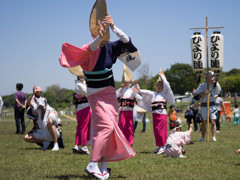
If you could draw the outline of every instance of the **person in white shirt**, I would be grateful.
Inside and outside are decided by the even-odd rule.
[[[138,105],[149,112],[151,112],[153,117],[153,127],[156,145],[158,148],[154,150],[154,153],[160,154],[164,153],[164,147],[166,143],[167,139],[167,128],[168,130],[167,123],[167,112],[166,108],[167,106],[166,104],[167,102],[174,106],[175,101],[173,93],[169,83],[163,73],[159,73],[159,78],[157,82],[156,83],[156,90],[155,92],[148,90],[144,90],[140,89],[139,92],[143,97],[143,100],[138,103]]]
[[[48,105],[46,99],[42,97],[39,97],[36,101],[35,103],[30,101],[28,105],[32,107],[33,110],[37,112],[38,117],[37,122],[39,129],[36,130],[31,133],[24,136],[24,140],[27,142],[32,143],[43,143],[43,147],[42,150],[48,149],[47,148],[51,141],[55,142],[54,143],[54,146],[52,150],[53,151],[58,151],[59,147],[57,141],[58,137],[60,137],[60,133],[57,128],[58,120],[57,112],[53,108]],[[35,88],[33,88],[33,94],[35,94]]]
[[[1,95],[0,98],[0,116],[2,116],[2,110],[4,102],[3,101]]]
[[[216,97],[216,103],[215,101],[217,108],[217,112],[216,127],[216,132],[220,132],[220,121],[221,107],[222,107],[224,114],[225,115],[226,115],[226,111],[223,101],[222,97],[219,95],[214,96]]]
[[[89,105],[86,95],[87,95],[87,88],[86,83],[84,79],[84,75],[83,72],[81,76],[78,76],[78,78],[75,82],[75,92],[77,92],[73,94],[74,102],[75,106],[76,104],[76,109],[77,125],[75,139],[75,146],[73,149],[73,153],[82,154],[82,153],[89,154],[91,154],[90,153],[87,147],[87,143],[90,139],[90,123],[92,114]],[[79,146],[82,146],[80,150],[79,147]]]
[[[221,88],[219,83],[215,81],[214,76],[214,72],[210,71],[206,75],[206,80],[204,83],[200,84],[198,88],[193,93],[194,97],[196,95],[200,95],[200,105],[201,103],[200,113],[202,117],[203,121],[202,122],[202,136],[200,140],[200,141],[204,141],[205,139],[206,128],[207,120],[207,95],[209,95],[209,117],[211,121],[212,128],[212,135],[213,141],[216,141],[216,123],[215,121],[217,117],[217,108],[215,103],[216,101],[215,96],[220,94]],[[209,89],[207,89],[207,83],[209,83]]]
[[[123,83],[121,87],[121,88],[118,89],[116,93],[118,98],[120,102],[119,113],[119,120],[118,124],[119,128],[120,128],[131,146],[133,146],[132,145],[134,141],[134,129],[133,112],[134,104],[141,100],[142,100],[142,96],[141,96],[132,89],[135,87],[131,88],[130,87],[132,78],[127,78],[123,77]]]
[[[234,116],[234,125],[238,126],[239,122],[239,109],[237,103],[235,106],[234,112],[233,110]]]

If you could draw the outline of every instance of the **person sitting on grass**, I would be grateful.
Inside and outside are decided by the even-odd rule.
[[[190,135],[192,131],[193,126],[191,123],[189,130],[184,132],[181,132],[181,126],[177,121],[170,123],[170,133],[166,143],[164,151],[165,151],[166,157],[174,157],[185,158],[187,157],[182,155],[186,153],[183,149],[183,144],[189,144],[190,142]]]

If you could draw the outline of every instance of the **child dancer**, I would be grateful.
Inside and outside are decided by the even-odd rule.
[[[191,123],[189,130],[184,132],[181,132],[181,125],[177,122],[174,122],[170,123],[170,133],[165,146],[165,152],[167,157],[176,157],[183,158],[187,157],[182,155],[186,153],[183,149],[183,144],[189,144],[190,142],[190,135],[192,131],[193,126]]]

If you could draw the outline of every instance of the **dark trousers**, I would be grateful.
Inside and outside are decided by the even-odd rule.
[[[219,131],[220,131],[220,115],[221,111],[218,111],[217,113],[216,126],[216,130]]]
[[[24,114],[24,110],[14,109],[14,113],[16,125],[16,133],[20,133],[20,122],[21,120],[22,132],[23,134],[25,131],[25,123]]]
[[[144,113],[142,121],[143,123],[143,128],[141,132],[145,132],[146,128],[146,123],[145,119],[146,113]],[[138,121],[135,121],[134,126],[134,133],[136,129],[138,124]]]
[[[190,118],[187,118],[188,130],[190,126],[191,123],[192,125],[192,121],[193,119],[194,127],[194,131],[197,131],[198,129],[197,121],[197,117],[198,111],[194,110],[194,116]]]

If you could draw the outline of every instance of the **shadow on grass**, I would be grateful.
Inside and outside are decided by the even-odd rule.
[[[41,150],[41,148],[22,148],[19,150]]]
[[[80,175],[82,176],[78,175],[60,175],[56,176],[44,176],[41,178],[45,178],[54,179],[52,178],[62,180],[66,180],[74,178],[79,179],[79,178],[82,179],[89,179],[91,178],[87,175]]]
[[[144,154],[152,154],[152,152],[146,151],[142,151],[144,152],[139,152],[137,153]]]
[[[239,166],[240,166],[240,163],[237,163],[234,165]]]
[[[88,175],[60,175],[56,176],[44,176],[40,178],[44,178],[53,179],[51,178],[62,180],[66,180],[74,178],[79,179],[95,179],[93,178],[92,178]],[[111,176],[111,179],[126,179],[126,177],[124,176],[116,176],[118,177]]]

